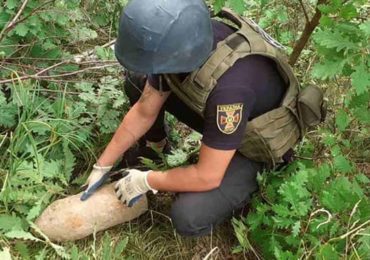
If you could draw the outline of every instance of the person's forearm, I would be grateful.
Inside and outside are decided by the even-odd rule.
[[[104,166],[113,165],[122,154],[127,150],[141,137],[146,133],[153,124],[156,118],[155,116],[147,117],[142,115],[135,104],[126,115],[123,120],[110,142],[100,157],[97,162],[99,166]]]
[[[163,191],[180,192],[199,192],[211,190],[216,188],[220,185],[221,179],[216,176],[204,172],[200,172],[194,164],[185,168],[176,168],[163,172],[158,172],[154,171],[148,174],[148,183],[150,187],[154,189]]]

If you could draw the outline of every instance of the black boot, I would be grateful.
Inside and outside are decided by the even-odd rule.
[[[166,155],[170,154],[171,148],[169,143],[167,139],[162,152],[160,153],[156,151],[150,147],[148,147],[145,140],[140,140],[137,145],[134,146],[127,151],[126,152],[120,162],[115,166],[113,170],[117,170],[125,168],[136,168],[142,170],[148,170],[148,167],[142,163],[142,158],[150,159],[156,164],[160,164],[163,162],[160,154]]]

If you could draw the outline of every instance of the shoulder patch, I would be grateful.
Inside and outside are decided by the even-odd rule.
[[[243,103],[234,103],[236,104],[218,105],[217,108],[217,125],[219,129],[222,133],[230,135],[231,134],[235,132],[239,126],[242,119]]]

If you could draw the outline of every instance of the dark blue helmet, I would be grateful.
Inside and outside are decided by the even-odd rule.
[[[212,51],[213,39],[213,35],[210,16],[207,6],[203,0],[131,0],[123,10],[121,15],[118,36],[115,47],[115,54],[119,62],[129,70],[149,74],[173,73],[190,72],[200,67],[206,60]]]

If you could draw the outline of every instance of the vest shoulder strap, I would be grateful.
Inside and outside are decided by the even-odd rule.
[[[242,17],[228,9],[224,8],[218,15],[220,17],[226,19],[236,25],[238,29],[236,32],[230,35],[224,40],[218,43],[217,47],[203,66],[192,73],[191,77],[196,84],[205,89],[212,90],[217,84],[218,79],[229,69],[231,68],[238,59],[251,55],[260,55],[268,57],[275,61],[281,75],[289,87],[288,93],[283,101],[283,105],[291,104],[294,100],[289,97],[295,97],[298,92],[298,82],[287,60],[287,57],[279,51],[277,42],[270,37],[255,23],[251,20]]]

